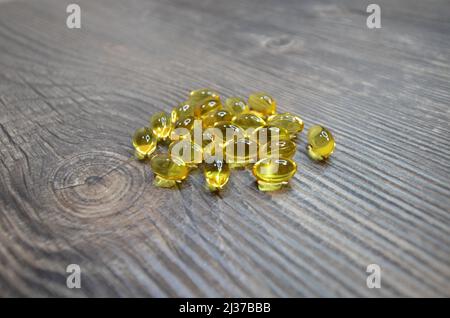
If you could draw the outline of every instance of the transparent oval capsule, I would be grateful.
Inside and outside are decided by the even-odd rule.
[[[204,135],[204,138],[202,139],[203,157],[203,158],[206,163],[210,163],[214,158],[224,159],[225,158],[224,151],[224,144],[222,140],[214,140],[212,135],[207,131]]]
[[[209,112],[221,109],[222,107],[220,100],[216,100],[212,98],[207,98],[195,103],[194,104],[194,114],[196,118],[200,118],[203,119]]]
[[[228,165],[225,161],[220,159],[215,158],[209,163],[205,163],[204,169],[204,173],[207,186],[211,191],[216,191],[222,189],[227,183],[229,179],[230,175],[230,169]]]
[[[294,115],[290,113],[284,113],[280,114],[276,114],[269,117],[267,121],[268,124],[286,129],[293,138],[297,133],[298,133],[302,131],[304,127],[304,124],[302,120],[299,116]]]
[[[243,129],[240,126],[228,121],[222,121],[214,124],[213,129],[214,127],[214,130],[210,130],[214,132],[214,133],[211,139],[211,140],[215,140],[220,141],[223,143],[225,143],[231,140],[233,140],[240,139],[245,137]]]
[[[173,187],[176,183],[186,179],[189,173],[189,169],[188,168],[183,161],[173,158],[168,154],[159,154],[152,157],[150,164],[152,171],[156,174],[154,184],[159,187]]]
[[[171,111],[171,120],[174,125],[177,121],[182,120],[188,117],[194,117],[194,108],[190,101],[186,101],[182,103],[181,103]]]
[[[160,112],[155,114],[150,118],[150,126],[152,130],[154,136],[155,136],[159,139],[165,139],[169,136],[172,129],[172,124],[170,115],[164,112]]]
[[[248,100],[248,104],[250,108],[250,109],[262,114],[264,116],[268,116],[273,115],[276,111],[276,101],[269,94],[262,92],[257,92],[250,95]]]
[[[155,151],[157,143],[157,139],[153,136],[151,128],[143,127],[136,130],[132,138],[132,143],[135,149],[135,156],[140,160],[147,158],[151,154]]]
[[[201,146],[194,142],[187,139],[183,139],[178,141],[174,141],[170,144],[168,149],[169,155],[173,158],[178,158],[182,160],[188,167],[195,167],[202,162],[203,158],[203,150]]]
[[[256,141],[257,141],[259,146],[263,146],[268,143],[271,142],[276,142],[280,140],[290,140],[290,135],[287,131],[287,130],[283,128],[270,125],[266,125],[266,126],[256,129],[250,137],[252,139]]]
[[[187,139],[191,139],[193,135],[193,131],[192,131],[194,126],[195,118],[191,116],[178,120],[174,125],[173,129],[171,133],[171,140]]]
[[[225,104],[225,109],[229,111],[231,113],[236,116],[242,113],[249,111],[249,108],[245,100],[239,97],[231,97],[226,99]]]
[[[218,110],[207,113],[204,117],[202,121],[202,124],[203,128],[212,127],[216,122],[227,121],[231,121],[233,118],[233,114],[226,110],[221,109],[223,110]]]
[[[297,147],[295,143],[291,140],[277,140],[279,141],[269,142],[264,145],[259,152],[260,158],[272,157],[279,158],[287,158],[291,159],[295,155]]]
[[[293,177],[297,170],[297,166],[295,162],[290,159],[286,158],[275,159],[275,158],[268,157],[260,160],[254,165],[252,171],[257,180],[259,189],[262,191],[272,191],[280,189],[283,185],[287,184],[289,180]]]
[[[248,138],[242,138],[236,140],[232,142],[227,143],[225,147],[225,161],[229,164],[231,168],[242,168],[249,164],[253,163],[257,161],[258,153],[258,146],[256,142]]]
[[[194,90],[189,93],[189,100],[195,103],[196,103],[205,99],[209,99],[214,100],[218,102],[220,101],[220,96],[218,92],[213,90],[209,88],[204,88],[200,89]]]
[[[238,125],[244,129],[246,131],[250,129],[252,130],[256,130],[258,128],[265,126],[266,124],[265,120],[262,117],[252,113],[243,113],[239,115],[238,115],[234,118],[233,123]]]
[[[333,152],[335,147],[335,142],[334,138],[329,130],[324,127],[319,125],[315,125],[309,129],[307,138],[308,140],[308,144],[307,148],[309,157],[314,160],[318,160],[319,161],[327,159]]]

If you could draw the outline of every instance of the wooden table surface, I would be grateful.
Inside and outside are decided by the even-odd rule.
[[[81,29],[66,28],[66,0],[0,0],[0,296],[421,296],[450,296],[450,6],[447,0],[411,1],[380,1],[382,29],[366,28],[368,1],[239,1],[212,1],[76,0],[81,8]],[[225,96],[247,96],[251,91],[266,90],[278,100],[278,111],[299,113],[305,121],[305,131],[300,135],[295,159],[300,167],[288,189],[275,193],[258,192],[251,171],[233,171],[228,188],[216,196],[205,190],[202,172],[197,170],[177,189],[160,189],[153,186],[153,175],[148,166],[132,159],[131,135],[136,128],[145,125],[154,111],[170,111],[190,90],[203,87],[215,88]],[[306,129],[317,123],[325,124],[334,134],[338,145],[332,159],[323,165],[310,161],[305,152]],[[81,289],[66,288],[66,266],[77,263],[81,268]],[[368,264],[378,264],[381,269],[381,289],[369,289],[366,285]]]

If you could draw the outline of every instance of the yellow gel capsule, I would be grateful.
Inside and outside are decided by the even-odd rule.
[[[135,149],[135,156],[140,160],[147,158],[151,154],[155,151],[157,143],[156,139],[153,135],[151,129],[146,127],[143,127],[136,130],[132,138],[132,142]]]
[[[267,121],[268,124],[286,129],[291,136],[292,137],[293,137],[298,133],[302,131],[304,127],[304,124],[301,118],[292,114],[288,113],[284,113],[280,114],[276,114],[269,117]]]
[[[279,141],[269,142],[264,145],[259,152],[260,158],[272,157],[277,158],[291,158],[295,155],[296,149],[296,145],[293,141],[289,140],[277,140]]]
[[[201,146],[191,140],[183,139],[181,140],[172,142],[169,146],[168,150],[169,154],[172,158],[178,158],[182,160],[188,167],[195,167],[202,162],[203,158],[203,150]]]
[[[265,121],[262,117],[252,113],[245,113],[238,115],[234,118],[233,123],[238,125],[247,131],[249,129],[255,130],[266,125]]]
[[[248,138],[243,138],[227,143],[225,147],[225,158],[226,162],[230,165],[230,168],[242,168],[249,164],[257,161],[258,151],[258,146],[256,142]]]
[[[253,114],[261,118],[266,121],[267,124],[267,118],[270,116],[267,116],[261,113],[254,110],[250,110],[247,112],[245,113],[252,114]]]
[[[224,144],[222,140],[214,140],[214,136],[207,131],[204,135],[202,140],[203,152],[203,158],[205,161],[209,161],[211,157],[217,157],[221,159],[225,159],[224,152]]]
[[[203,128],[212,127],[216,122],[227,121],[231,121],[233,117],[232,113],[226,110],[216,110],[218,111],[213,111],[206,114],[202,120],[202,124]]]
[[[212,191],[216,191],[222,189],[227,183],[229,179],[230,173],[230,169],[227,163],[223,160],[215,158],[211,158],[211,160],[209,163],[205,163],[204,169],[204,173],[207,187]]]
[[[192,132],[194,125],[195,118],[191,116],[190,116],[183,119],[178,120],[174,125],[173,129],[171,133],[171,139],[173,140],[184,139],[188,139],[192,138],[193,132]]]
[[[234,115],[238,115],[245,112],[249,111],[249,108],[245,101],[241,98],[237,97],[231,97],[226,99],[225,104],[225,109],[227,110]]]
[[[224,148],[227,143],[236,140],[246,137],[245,136],[242,128],[230,122],[223,121],[216,123],[213,127],[209,127],[204,130],[203,137],[204,146],[203,150],[205,159],[213,155],[221,157],[218,158],[224,158]]]
[[[165,139],[169,136],[172,129],[171,116],[164,112],[160,112],[155,114],[150,118],[150,126],[152,130],[154,136],[155,136],[159,139]]]
[[[270,125],[266,125],[268,126],[261,127],[255,130],[251,136],[249,137],[252,139],[256,141],[257,141],[259,146],[263,146],[268,143],[273,142],[275,142],[279,140],[290,140],[290,135],[287,130],[283,128]]]
[[[189,93],[189,100],[195,103],[208,98],[219,102],[220,98],[219,93],[211,89],[207,88],[201,88],[203,89],[194,90]]]
[[[197,102],[192,102],[194,105],[194,114],[196,118],[202,118],[207,114],[212,111],[218,110],[222,108],[222,105],[220,101],[210,97],[207,98]]]
[[[282,158],[278,159],[268,157],[260,160],[254,165],[252,171],[257,180],[259,189],[262,191],[272,191],[280,189],[284,185],[288,183],[289,179],[291,179],[296,172],[297,168],[296,163],[290,159],[286,158]]]
[[[159,187],[170,187],[175,186],[176,182],[180,182],[187,178],[189,171],[188,167],[184,163],[183,161],[171,157],[167,154],[159,154],[152,157],[150,164],[152,170],[156,176],[154,182],[155,185]]]
[[[308,144],[307,148],[309,157],[314,160],[319,160],[319,161],[327,159],[333,152],[335,147],[335,141],[332,135],[329,130],[324,127],[319,125],[315,125],[309,129],[308,134]]]
[[[220,141],[223,143],[230,142],[228,141],[240,139],[245,137],[243,129],[240,126],[228,121],[222,121],[214,124],[213,128],[215,128],[214,134],[211,139],[214,140]]]
[[[276,110],[276,103],[274,99],[269,95],[266,93],[262,92],[258,92],[250,95],[248,100],[248,104],[251,110],[253,110],[260,113],[265,116],[269,116],[274,114]]]
[[[171,111],[171,120],[174,125],[177,121],[184,119],[188,117],[194,116],[194,108],[190,101],[186,101],[182,103],[181,103]]]

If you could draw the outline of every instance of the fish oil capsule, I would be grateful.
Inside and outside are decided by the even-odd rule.
[[[274,99],[269,95],[267,93],[261,92],[257,92],[250,95],[248,100],[248,104],[250,108],[250,109],[262,114],[264,116],[269,116],[274,114],[276,110],[276,103]]]
[[[207,98],[197,102],[194,102],[194,116],[197,118],[202,118],[207,114],[212,111],[218,110],[222,108],[222,105],[220,101],[210,97]]]
[[[187,139],[183,139],[178,141],[174,141],[170,144],[168,149],[169,155],[173,158],[178,158],[182,160],[188,167],[197,167],[197,164],[201,163],[203,159],[203,150],[201,146],[194,142]]]
[[[219,102],[220,98],[219,93],[211,89],[207,88],[201,88],[203,89],[194,90],[189,93],[189,100],[195,103],[208,98]]]
[[[218,156],[220,159],[224,159],[223,150],[223,145],[214,141],[210,141],[209,143],[205,144],[202,150],[203,152],[203,158],[206,163],[211,162],[212,158]]]
[[[157,139],[153,136],[151,128],[143,127],[136,130],[132,138],[132,142],[135,149],[135,156],[140,160],[147,158],[151,154],[155,151],[157,143]]]
[[[230,142],[228,141],[240,139],[245,137],[243,129],[240,126],[228,121],[222,121],[214,124],[213,128],[215,129],[215,133],[212,137],[212,141],[213,140],[221,141],[223,143]]]
[[[167,138],[169,136],[172,129],[171,116],[164,112],[160,112],[155,114],[150,118],[150,126],[152,130],[154,136],[156,136],[159,140],[163,140]]]
[[[194,116],[194,108],[192,104],[188,101],[184,101],[186,102],[181,103],[171,111],[171,120],[174,125],[177,121],[184,119],[188,117]]]
[[[272,191],[280,189],[284,185],[288,183],[288,182],[293,176],[296,173],[297,169],[296,163],[290,159],[286,158],[280,158],[278,159],[269,157],[260,160],[254,165],[252,171],[257,180],[258,188],[262,191]]]
[[[324,127],[319,125],[315,125],[309,129],[308,134],[308,144],[307,148],[309,157],[314,160],[319,160],[319,161],[327,159],[333,152],[335,147],[335,141],[332,135],[329,130]]]
[[[223,121],[217,123],[212,127],[205,129],[203,135],[203,139],[205,146],[203,149],[204,155],[205,160],[213,155],[220,158],[224,158],[224,148],[227,142],[239,139],[246,137],[245,136],[241,127],[230,122]]]
[[[232,142],[227,143],[225,147],[225,159],[232,169],[237,168],[244,168],[247,164],[253,163],[257,161],[258,151],[258,146],[256,142],[248,138],[242,138],[236,140]]]
[[[252,114],[253,114],[265,120],[267,124],[267,118],[270,116],[267,116],[261,113],[254,110],[250,110],[247,112],[245,113]]]
[[[265,121],[262,117],[252,113],[243,113],[241,114],[236,116],[233,121],[234,124],[238,125],[248,132],[247,135],[251,134],[251,132],[247,130],[251,129],[253,131],[257,129],[266,125]]]
[[[276,114],[269,117],[267,121],[268,124],[286,129],[292,138],[298,133],[302,131],[304,127],[304,124],[301,118],[290,113],[283,113],[281,114]]]
[[[156,174],[154,184],[159,187],[173,187],[176,183],[181,181],[187,178],[189,171],[188,167],[182,161],[177,158],[173,158],[167,154],[159,154],[152,157],[150,164],[152,171]]]
[[[171,139],[173,140],[184,139],[188,139],[192,138],[192,131],[194,126],[195,118],[191,116],[178,120],[174,125],[173,130],[171,133]]]
[[[242,98],[236,97],[231,97],[226,99],[225,104],[225,109],[227,110],[235,116],[245,112],[249,111],[249,108],[247,104]]]
[[[277,141],[269,142],[264,145],[261,149],[259,153],[259,157],[262,158],[270,157],[277,158],[287,158],[291,159],[295,154],[297,146],[292,140],[279,140]]]
[[[216,158],[223,159],[225,158],[224,151],[224,144],[223,140],[219,139],[220,140],[214,139],[215,136],[210,132],[208,128],[204,134],[203,137],[202,141],[203,151],[203,158],[205,162],[211,162],[212,158]]]
[[[231,121],[233,117],[232,113],[226,110],[218,110],[207,113],[203,118],[202,123],[203,128],[211,127],[217,122],[225,121],[229,122]]]
[[[205,163],[204,169],[204,173],[207,187],[212,191],[216,191],[222,189],[227,183],[229,179],[230,173],[230,169],[227,163],[223,160],[216,158],[212,158],[211,163]]]
[[[266,144],[271,142],[275,142],[281,140],[290,140],[290,136],[287,130],[283,128],[270,125],[266,125],[266,126],[256,129],[253,133],[249,138],[253,139],[253,140],[257,141],[259,146],[263,146]]]

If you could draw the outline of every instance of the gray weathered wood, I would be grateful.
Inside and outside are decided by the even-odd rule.
[[[366,27],[368,1],[200,1],[78,0],[82,10],[82,29],[70,30],[65,27],[67,1],[45,0],[0,1],[0,296],[450,296],[450,19],[450,6],[446,0],[414,1],[381,1],[382,29],[372,31]],[[130,136],[136,127],[145,125],[150,114],[158,110],[168,111],[185,97],[189,90],[207,86],[219,90],[224,96],[237,95],[246,96],[254,90],[266,90],[278,100],[279,111],[290,111],[303,116],[307,128],[321,122],[333,132],[338,143],[334,156],[325,164],[312,163],[305,154],[305,132],[299,137],[299,149],[295,157],[300,167],[289,189],[271,194],[258,192],[250,171],[234,171],[228,188],[217,196],[204,191],[201,171],[196,171],[176,191],[152,187],[153,175],[148,167],[131,159]],[[374,262],[382,268],[382,289],[367,289],[365,267]],[[66,288],[66,265],[74,263],[82,267],[82,289]]]

